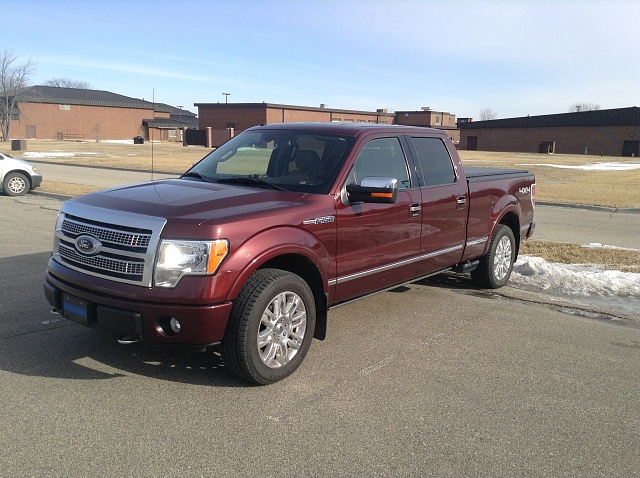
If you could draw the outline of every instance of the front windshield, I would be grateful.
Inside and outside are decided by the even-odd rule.
[[[244,131],[205,157],[183,176],[196,180],[247,185],[301,192],[327,194],[355,139],[354,137],[306,131],[276,130],[264,130],[256,131]]]

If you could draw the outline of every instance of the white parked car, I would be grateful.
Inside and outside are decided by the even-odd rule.
[[[35,166],[23,160],[15,158],[5,153],[0,153],[0,187],[8,196],[18,196],[26,194],[31,190],[39,186],[42,181],[42,175]]]

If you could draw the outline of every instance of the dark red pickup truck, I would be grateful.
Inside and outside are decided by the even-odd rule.
[[[49,262],[44,287],[47,300],[68,319],[115,332],[121,341],[206,346],[221,343],[226,366],[235,374],[253,383],[268,384],[288,376],[300,365],[314,337],[324,339],[329,307],[450,269],[469,273],[478,285],[494,289],[508,282],[521,240],[530,237],[534,229],[535,177],[526,171],[464,168],[449,138],[444,131],[415,127],[329,123],[292,123],[253,127],[244,131],[202,159],[180,178],[114,188],[64,202],[56,224],[53,254]]]

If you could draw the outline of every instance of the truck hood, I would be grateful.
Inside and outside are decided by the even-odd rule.
[[[198,182],[189,180],[171,179],[159,181],[149,182],[113,188],[79,197],[70,201],[96,207],[151,216],[167,218],[168,224],[179,224],[191,230],[206,222],[223,223],[234,222],[240,219],[244,220],[263,217],[267,214],[272,215],[276,209],[286,209],[301,205],[300,201],[306,194],[298,192],[287,192],[275,190],[240,186]],[[183,231],[188,236],[189,232]]]

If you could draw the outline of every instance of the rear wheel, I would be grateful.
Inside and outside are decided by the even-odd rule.
[[[20,173],[13,172],[6,175],[4,179],[3,185],[3,189],[7,195],[12,196],[19,196],[24,195],[28,192],[30,188],[30,184],[26,176]]]
[[[243,379],[258,384],[269,384],[285,378],[297,369],[306,355],[312,341],[315,324],[315,304],[313,295],[307,283],[297,275],[286,271],[275,269],[263,269],[255,272],[247,281],[233,307],[222,344],[225,363],[231,372]]]
[[[508,226],[502,225],[497,225],[487,254],[481,258],[478,267],[471,274],[472,280],[478,285],[485,288],[499,288],[505,285],[508,281],[514,266],[516,246],[514,234]]]

